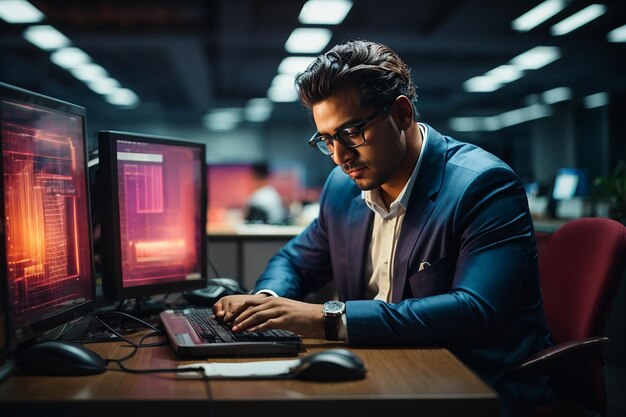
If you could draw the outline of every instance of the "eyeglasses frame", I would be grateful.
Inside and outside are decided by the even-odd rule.
[[[353,149],[364,145],[368,142],[365,138],[365,126],[372,121],[382,113],[390,108],[393,103],[391,103],[380,107],[362,121],[356,124],[343,127],[339,131],[332,135],[320,135],[318,130],[315,132],[308,142],[311,147],[324,156],[332,156],[335,152],[327,153],[323,152],[316,144],[320,142],[327,142],[328,140],[337,141],[347,148]],[[355,145],[345,143],[340,137],[340,133],[349,128],[357,128],[360,132],[362,142]]]

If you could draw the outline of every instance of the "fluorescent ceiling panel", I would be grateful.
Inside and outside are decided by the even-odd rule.
[[[607,34],[607,40],[610,42],[626,42],[626,25],[623,25],[613,30]]]
[[[541,46],[537,46],[517,56],[510,61],[512,64],[523,70],[536,70],[560,58],[560,51],[558,47]]]
[[[501,87],[502,84],[490,77],[484,76],[476,76],[466,81],[463,85],[465,91],[470,92],[491,92],[496,90]]]
[[[69,39],[53,27],[48,25],[39,25],[37,26],[31,26],[24,31],[23,34],[24,38],[38,47],[44,50],[52,50],[68,46],[70,43]]]
[[[23,0],[2,0],[0,3],[0,17],[8,23],[18,24],[31,23],[37,23],[43,20],[45,15],[27,1]]]
[[[499,83],[508,83],[517,80],[523,76],[523,71],[517,67],[513,65],[502,65],[485,73],[485,76],[490,78]]]
[[[332,32],[328,29],[322,28],[296,28],[291,34],[285,44],[286,51],[290,53],[312,53],[316,54],[321,52],[328,44],[332,36]]]
[[[248,101],[244,110],[244,116],[247,121],[254,122],[262,122],[267,120],[271,115],[274,105],[269,99],[265,98],[253,98]]]
[[[609,94],[605,92],[600,92],[584,97],[583,100],[583,104],[585,108],[590,109],[608,105],[610,100],[609,98]]]
[[[599,4],[592,4],[551,27],[551,35],[558,36],[564,35],[573,31],[590,22],[603,15],[606,11],[606,6]]]
[[[299,22],[303,24],[322,24],[335,25],[341,23],[345,18],[352,6],[352,1],[342,0],[310,0],[304,4],[299,16]]]
[[[136,106],[139,102],[139,98],[134,92],[129,89],[125,88],[120,88],[109,94],[105,96],[105,100],[111,104],[123,107],[132,107]]]
[[[544,22],[564,9],[566,5],[569,1],[561,0],[547,0],[527,12],[511,22],[514,30],[522,32],[528,31],[534,28]]]
[[[65,69],[70,69],[90,62],[90,59],[88,55],[80,49],[75,47],[68,47],[66,48],[62,48],[57,50],[51,54],[50,58],[52,62]]]
[[[571,99],[573,94],[570,88],[566,87],[559,87],[543,92],[542,95],[543,102],[547,104],[554,104],[559,102],[566,101]]]

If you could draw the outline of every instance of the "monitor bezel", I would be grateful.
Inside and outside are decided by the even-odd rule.
[[[106,299],[112,301],[122,301],[137,298],[188,291],[205,287],[207,283],[207,240],[205,235],[207,216],[206,146],[204,143],[164,136],[122,131],[104,130],[98,132],[99,151],[98,176],[100,183],[96,185],[99,191],[101,215],[102,283],[103,293]],[[200,244],[201,252],[201,279],[155,284],[141,285],[124,288],[123,281],[121,259],[121,244],[119,210],[119,193],[117,175],[118,165],[116,155],[116,144],[118,140],[122,140],[200,149],[201,159],[200,174],[201,188],[200,198],[201,210],[201,240]]]
[[[86,119],[86,109],[81,106],[5,83],[0,82],[0,103],[6,100],[41,107],[56,112],[66,113],[80,118],[83,132],[83,170],[85,174],[84,183],[85,206],[88,225],[88,248],[90,276],[90,298],[80,303],[58,312],[53,315],[20,328],[22,332],[17,335],[9,303],[7,262],[6,253],[6,241],[4,237],[0,238],[0,279],[2,287],[2,293],[6,296],[2,303],[7,323],[7,342],[10,350],[15,350],[24,345],[33,343],[46,332],[80,317],[95,310],[96,306],[96,276],[94,263],[93,242],[91,223],[91,217],[89,179],[87,164],[88,152],[88,145]],[[0,205],[0,226],[4,231],[5,206],[3,201]],[[4,130],[0,122],[0,156],[3,152],[3,140]],[[0,158],[0,175],[4,176],[4,167],[3,158]],[[4,197],[4,178],[0,182],[0,194]],[[2,109],[0,105],[0,120],[2,117]]]

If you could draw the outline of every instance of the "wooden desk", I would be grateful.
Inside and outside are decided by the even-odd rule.
[[[445,349],[391,349],[350,348],[363,359],[368,369],[366,379],[346,382],[318,382],[294,380],[217,380],[205,381],[178,378],[173,374],[131,374],[111,370],[99,375],[79,377],[38,377],[21,375],[17,372],[0,386],[0,416],[59,416],[116,417],[139,415],[156,415],[161,417],[286,415],[322,417],[326,415],[339,416],[402,416],[409,413],[421,416],[497,416],[499,412],[497,394],[480,380]],[[175,367],[183,362],[177,360],[169,346],[140,349],[137,355],[124,363],[131,368]],[[105,358],[122,357],[130,349],[114,342],[87,345]],[[320,340],[306,339],[305,344],[306,354],[339,345]],[[260,360],[259,358],[221,359],[209,359],[215,362]]]

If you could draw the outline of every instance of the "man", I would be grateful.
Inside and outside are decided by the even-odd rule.
[[[233,331],[279,328],[290,329],[306,337],[346,340],[350,345],[386,345],[445,346],[500,392],[509,413],[541,400],[550,388],[546,378],[535,379],[527,386],[502,381],[506,370],[532,353],[551,345],[539,287],[537,257],[532,223],[523,186],[512,169],[496,157],[477,147],[442,135],[426,124],[418,123],[414,103],[417,95],[406,64],[387,46],[365,41],[353,41],[338,45],[320,57],[295,79],[301,103],[311,110],[318,130],[308,143],[320,153],[330,156],[337,166],[329,175],[321,196],[319,217],[305,230],[285,245],[271,260],[257,282],[254,294],[222,298],[214,307],[215,315],[234,324]],[[313,304],[297,301],[334,279],[339,303]]]
[[[275,224],[279,224],[284,222],[286,218],[286,211],[281,197],[277,190],[269,183],[269,168],[267,163],[263,162],[253,164],[252,169],[254,190],[249,199],[247,204],[246,215],[246,221]]]

